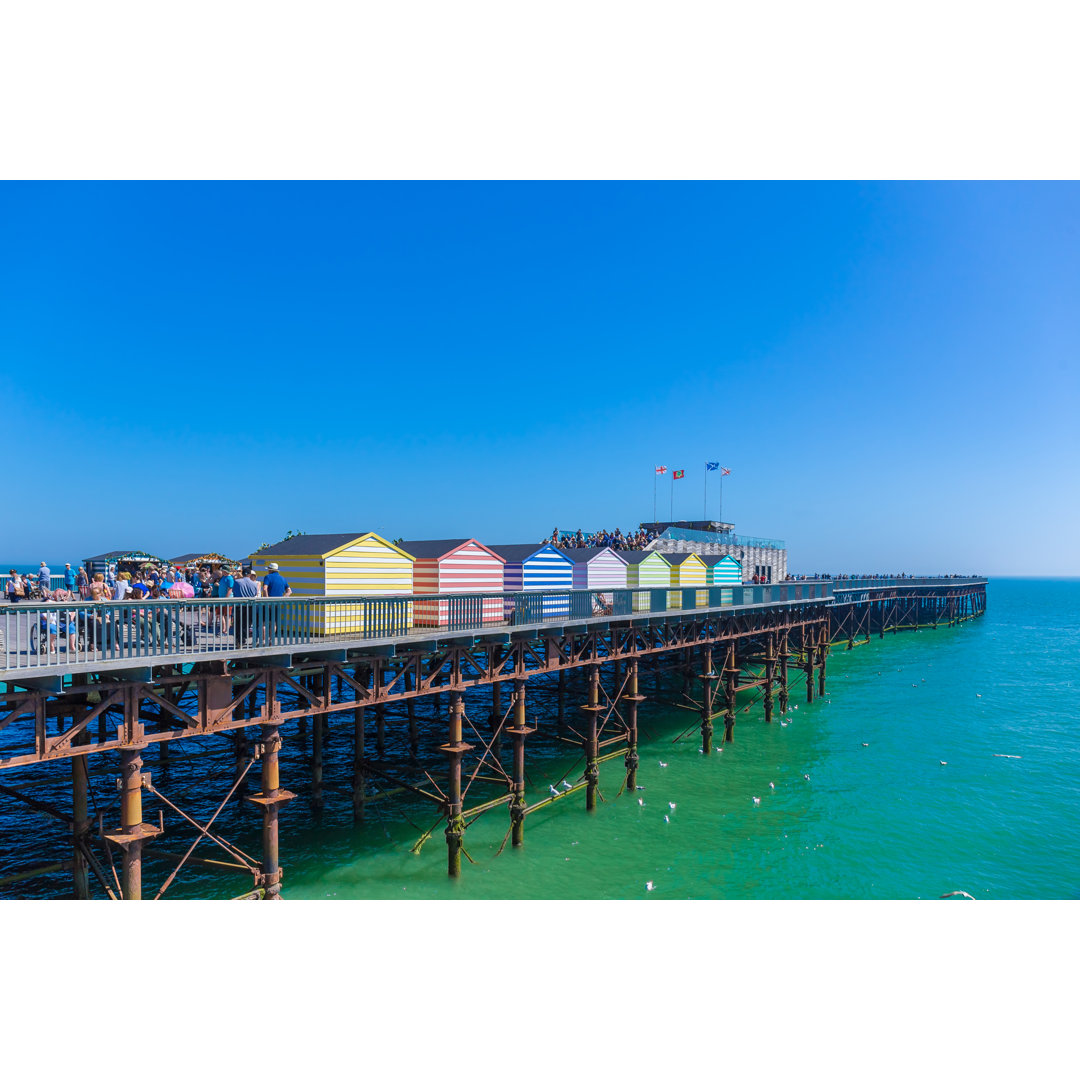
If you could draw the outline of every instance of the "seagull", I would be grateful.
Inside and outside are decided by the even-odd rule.
[[[940,898],[944,899],[958,896],[964,898],[972,900],[977,899],[970,894],[962,890],[957,890],[942,895]]]
[[[553,785],[549,785],[549,791],[553,797],[559,794],[559,792]]]
[[[723,748],[721,747],[717,747],[716,750],[717,753],[721,753],[723,752]]]
[[[783,719],[780,723],[782,728],[788,726],[788,721],[783,721]]]
[[[646,887],[647,891],[651,891],[655,889],[654,882],[650,880],[646,882]]]
[[[770,789],[775,789],[775,783],[773,782],[769,782],[769,785]]]
[[[669,809],[673,811],[676,809],[676,803],[674,802],[669,802]]]
[[[645,790],[645,787],[641,785],[636,785],[634,790],[640,791]]]
[[[644,803],[643,799],[639,797],[638,802],[639,806],[643,807]]]
[[[868,747],[869,745],[869,743],[865,742],[861,743],[862,747]]]
[[[978,693],[977,692],[975,696],[978,698],[981,698],[982,696],[982,695]]]
[[[760,805],[761,801],[759,797],[753,797],[753,801],[752,799],[754,805]]]
[[[804,774],[804,780],[808,781],[811,779],[810,778],[809,774]]]
[[[941,760],[940,759],[939,763],[942,767],[947,765],[947,761]]]
[[[917,684],[912,684],[913,689],[914,688],[917,688]]]
[[[562,783],[563,788],[567,790],[572,790],[573,785],[564,779]]]
[[[669,823],[669,817],[668,815],[664,815],[664,819],[665,823]]]
[[[667,767],[667,763],[660,761],[659,764],[660,767]]]

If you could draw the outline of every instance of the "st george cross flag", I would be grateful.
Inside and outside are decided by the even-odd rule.
[[[707,471],[716,471],[719,467],[718,462],[706,462],[706,467]]]
[[[684,470],[674,470],[672,476],[673,474],[673,479],[680,479],[684,477]]]
[[[662,475],[667,473],[667,467],[663,466],[658,466],[654,469],[656,473]]]

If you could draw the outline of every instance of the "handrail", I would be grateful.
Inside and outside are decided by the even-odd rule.
[[[177,599],[100,601],[35,602],[0,605],[0,682],[11,674],[78,667],[89,671],[102,663],[186,662],[293,651],[339,643],[391,642],[441,637],[460,632],[489,632],[617,618],[632,618],[690,610],[704,611],[832,599],[832,586],[827,580],[753,585],[537,590],[515,592],[358,595],[326,597]]]

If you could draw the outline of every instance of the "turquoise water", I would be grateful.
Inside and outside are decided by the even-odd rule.
[[[361,829],[314,830],[282,825],[287,897],[648,898],[927,898],[960,888],[978,898],[1077,897],[1080,893],[1080,733],[1075,722],[1080,698],[1080,581],[999,581],[991,583],[987,616],[952,629],[903,633],[831,655],[827,697],[808,706],[796,692],[789,724],[765,724],[759,706],[739,715],[735,742],[704,758],[696,737],[671,742],[690,720],[688,712],[642,706],[641,791],[617,796],[624,772],[618,759],[600,767],[604,804],[588,815],[578,793],[528,817],[525,847],[495,856],[507,828],[504,807],[482,817],[467,831],[467,849],[475,861],[455,882],[446,878],[441,828],[417,857],[407,851],[417,832],[378,822]],[[540,793],[574,760],[568,756],[562,768],[531,778]]]
[[[481,816],[468,828],[462,877],[447,879],[441,822],[418,856],[409,847],[436,819],[434,807],[402,795],[372,805],[364,825],[352,824],[349,794],[351,724],[334,723],[326,750],[327,804],[317,817],[309,801],[310,735],[286,730],[282,782],[300,795],[281,814],[281,852],[285,898],[741,898],[931,898],[959,888],[978,898],[1072,898],[1080,895],[1080,631],[1080,581],[991,581],[987,615],[956,628],[901,633],[830,655],[827,697],[807,706],[803,689],[794,687],[788,722],[765,725],[760,704],[739,712],[734,742],[705,758],[696,732],[673,742],[695,717],[657,701],[651,673],[642,678],[640,791],[619,794],[624,775],[621,757],[601,765],[601,806],[587,814],[581,791],[528,815],[524,848],[497,853],[508,827],[505,806]],[[579,756],[535,735],[527,746],[530,803],[542,800],[552,782],[581,775]],[[247,878],[186,868],[170,896],[228,896],[243,891]],[[164,770],[148,750],[147,767],[177,790],[201,770],[196,749],[174,751]],[[219,818],[223,833],[250,851],[258,851],[257,816],[239,805]],[[63,879],[47,879],[2,895],[64,895]],[[682,679],[665,675],[661,697],[678,699]],[[551,717],[550,700],[530,691],[533,708]],[[146,882],[164,877],[163,865],[146,863]],[[400,732],[390,732],[393,753],[401,753]]]

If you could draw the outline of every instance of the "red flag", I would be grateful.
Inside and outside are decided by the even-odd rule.
[[[731,470],[727,468],[722,467],[721,470],[721,475],[730,475]]]
[[[657,466],[655,469],[656,473],[662,475],[667,473],[667,467],[663,466]]]
[[[680,470],[673,471],[673,479],[680,479],[684,477],[684,470]]]

